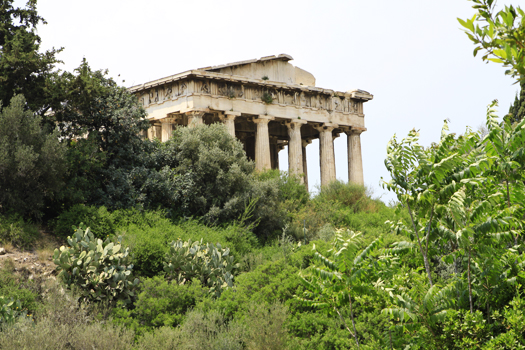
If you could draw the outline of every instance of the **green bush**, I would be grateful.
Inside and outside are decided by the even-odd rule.
[[[77,286],[84,299],[91,301],[100,301],[104,300],[111,302],[122,300],[128,304],[134,296],[134,292],[139,282],[138,278],[133,280],[132,273],[133,265],[130,264],[129,248],[123,248],[121,244],[121,236],[114,242],[109,238],[104,241],[95,238],[89,228],[85,229],[78,228],[72,236],[67,238],[69,247],[63,246],[59,249],[55,249],[53,259],[59,272],[59,277],[68,287]]]
[[[79,298],[55,283],[48,283],[43,300],[38,310],[31,318],[23,318],[16,323],[5,327],[0,332],[0,349],[5,350],[32,349],[43,349],[64,350],[77,349],[81,350],[98,349],[131,350],[134,336],[133,332],[122,327],[96,321],[92,314],[94,310],[93,305],[79,303]]]
[[[150,333],[146,333],[137,343],[137,349],[143,350],[164,349],[174,349],[189,350],[196,349],[241,350],[246,348],[243,345],[243,327],[238,324],[230,322],[221,312],[216,310],[206,313],[199,310],[195,310],[188,313],[186,319],[182,325],[174,329],[173,328],[163,327]]]
[[[133,258],[134,270],[136,273],[143,276],[152,277],[163,273],[163,266],[164,258],[169,249],[169,243],[178,239],[187,240],[198,241],[202,239],[207,242],[218,243],[224,246],[231,248],[231,252],[234,257],[240,257],[256,248],[258,244],[257,238],[250,230],[238,224],[234,224],[223,227],[209,227],[200,223],[195,220],[181,221],[175,224],[168,219],[159,218],[151,228],[147,223],[137,224],[132,224],[128,226],[118,226],[116,231],[124,236],[123,243],[130,247]],[[120,219],[122,223],[125,219]]]
[[[56,235],[64,239],[67,237],[82,223],[90,228],[95,237],[103,239],[108,236],[115,234],[115,228],[112,216],[104,206],[99,207],[91,206],[86,206],[82,204],[76,204],[66,211],[62,212],[54,221],[54,230]]]
[[[182,323],[186,313],[206,296],[207,290],[201,286],[200,281],[196,280],[189,284],[182,284],[170,283],[159,276],[145,279],[140,285],[140,291],[138,294],[132,310],[121,308],[115,308],[113,314],[117,323],[125,325],[129,328],[133,329],[137,335],[143,334],[148,331],[164,326],[175,327]]]
[[[11,99],[9,106],[0,105],[0,212],[11,211],[15,212],[26,217],[41,218],[46,199],[53,199],[58,191],[62,188],[65,171],[65,145],[60,142],[58,131],[50,133],[42,125],[42,118],[38,113],[34,113],[27,108],[28,101],[20,94]],[[5,54],[3,40],[2,47],[2,62]],[[4,89],[4,80],[0,89]],[[3,101],[6,105],[8,101]]]
[[[17,214],[10,215],[0,215],[0,244],[4,244],[9,243],[21,249],[27,249],[32,247],[37,239],[41,236],[37,228],[37,227],[29,222],[23,220],[21,216]]]
[[[223,249],[219,243],[216,244],[210,243],[203,244],[202,238],[200,242],[184,241],[178,240],[170,244],[170,249],[166,257],[166,261],[164,265],[164,269],[170,279],[182,284],[191,280],[199,279],[203,286],[209,287],[209,292],[215,296],[220,296],[223,290],[233,286],[233,276],[234,270],[238,268],[240,264],[235,264],[233,256],[228,255],[230,251],[227,247]]]
[[[26,309],[23,308],[20,300],[8,299],[0,295],[0,330],[6,325],[11,325],[15,323],[21,319],[32,318],[28,314]]]
[[[363,186],[352,183],[345,183],[339,180],[336,180],[325,186],[321,187],[320,191],[315,198],[316,201],[328,202],[332,201],[337,202],[344,206],[351,208],[354,212],[363,211],[375,211],[377,203],[373,200],[371,198],[370,194],[367,189]]]
[[[3,266],[0,270],[0,296],[4,297],[7,300],[16,300],[20,302],[20,310],[25,310],[29,313],[33,313],[38,307],[38,295],[27,285],[33,281],[28,281],[14,272],[14,265],[11,259],[7,258],[3,258]]]

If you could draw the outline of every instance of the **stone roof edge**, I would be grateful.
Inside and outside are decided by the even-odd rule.
[[[235,62],[220,65],[214,66],[210,66],[206,67],[198,68],[198,70],[205,70],[207,71],[220,69],[228,67],[237,66],[266,61],[273,60],[282,60],[287,62],[288,61],[293,60],[293,56],[286,54],[280,54],[276,56],[275,55],[267,56],[262,57],[258,59],[253,59]]]
[[[242,76],[225,74],[200,70],[190,70],[142,84],[133,86],[128,88],[128,91],[132,93],[162,85],[182,79],[190,76],[194,76],[200,78],[207,78],[228,81],[234,81],[242,83],[249,83],[259,85],[264,85],[278,88],[293,89],[327,94],[332,95],[345,95],[355,99],[368,100],[373,99],[373,95],[363,90],[356,89],[345,92],[340,92],[329,89],[325,89],[318,87],[314,87],[297,84],[288,84],[280,82],[275,82],[267,80],[257,79],[253,79]]]

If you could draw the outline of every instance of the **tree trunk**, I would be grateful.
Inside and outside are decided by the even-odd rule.
[[[430,268],[428,260],[427,253],[423,248],[421,242],[421,241],[413,216],[410,206],[409,202],[407,200],[407,205],[411,219],[411,220],[413,227],[414,232],[416,235],[421,254],[422,254],[424,261],[425,268],[427,273],[428,279],[431,287],[433,286]]]
[[[468,269],[467,273],[468,277],[468,281],[469,297],[470,309],[471,315],[473,312],[472,293],[471,282],[471,273],[470,275],[471,268],[470,270],[471,262],[471,253],[470,248],[469,246],[468,253]]]

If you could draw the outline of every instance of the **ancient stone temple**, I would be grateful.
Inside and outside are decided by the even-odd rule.
[[[336,179],[333,140],[342,133],[347,134],[348,156],[348,181],[364,185],[360,137],[365,130],[363,103],[374,98],[370,93],[360,90],[340,92],[315,86],[315,79],[312,74],[289,63],[292,57],[285,54],[187,71],[130,88],[131,92],[137,95],[147,112],[151,125],[147,137],[151,139],[157,138],[164,142],[170,138],[175,127],[223,122],[231,134],[243,143],[247,156],[255,161],[257,169],[279,169],[278,152],[288,145],[289,173],[300,174],[307,185],[306,148],[312,139],[320,138],[320,155],[321,185],[325,185]]]

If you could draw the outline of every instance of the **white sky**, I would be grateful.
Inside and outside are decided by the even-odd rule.
[[[474,13],[471,2],[464,0],[429,1],[425,0],[329,0],[321,1],[267,0],[263,1],[219,0],[198,1],[194,0],[99,0],[83,1],[61,0],[39,0],[38,12],[49,24],[39,28],[44,48],[65,47],[64,52],[58,57],[66,63],[60,68],[68,70],[76,69],[84,56],[94,69],[109,69],[110,75],[120,80],[125,79],[124,86],[131,86],[194,68],[286,53],[295,57],[291,63],[313,73],[320,87],[343,91],[355,88],[366,90],[374,95],[374,99],[364,105],[367,132],[361,135],[363,155],[365,183],[372,188],[374,195],[387,201],[394,197],[380,187],[380,176],[388,177],[384,164],[387,141],[395,134],[403,138],[412,128],[421,129],[421,142],[426,145],[438,140],[444,119],[450,119],[450,130],[461,134],[467,125],[476,128],[485,121],[486,106],[494,99],[499,99],[501,115],[505,114],[518,89],[511,78],[504,75],[504,69],[496,64],[485,65],[479,57],[474,58],[472,52],[474,47],[462,31],[456,19],[471,17]],[[335,140],[337,178],[347,181],[346,134]],[[319,181],[318,143],[314,141],[307,149],[310,188]],[[280,153],[281,166],[287,167],[286,150]]]

